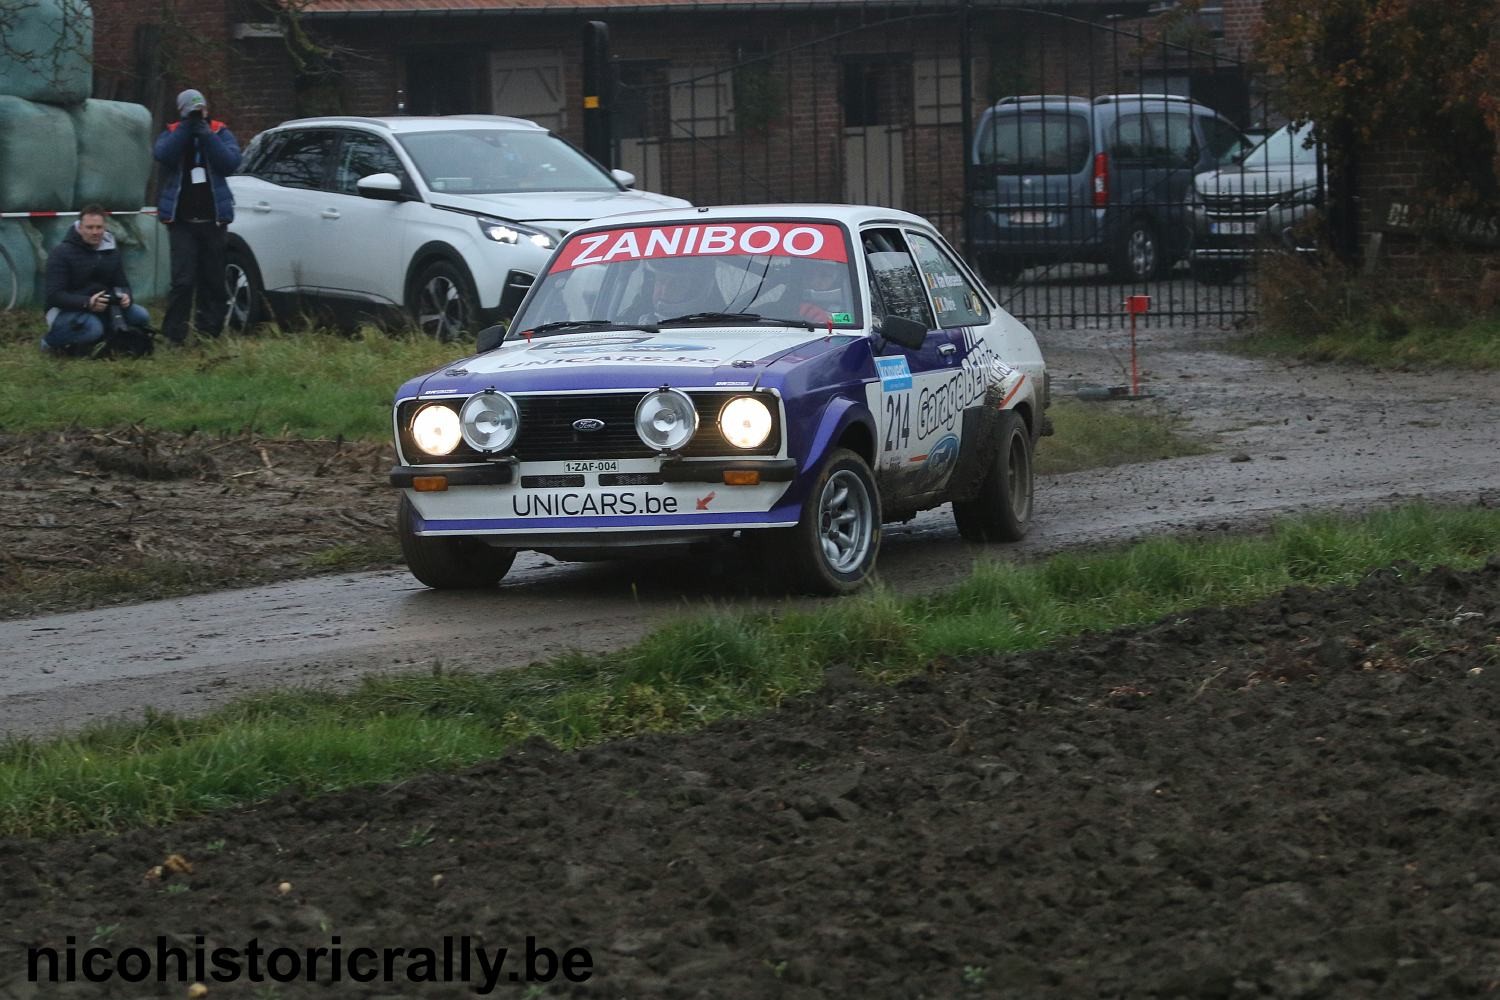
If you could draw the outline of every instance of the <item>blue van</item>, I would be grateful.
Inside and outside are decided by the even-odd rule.
[[[976,129],[972,154],[976,192],[968,220],[977,264],[987,281],[1012,282],[1024,267],[1039,263],[1069,261],[1106,263],[1116,280],[1140,282],[1160,275],[1188,253],[1191,241],[1190,223],[1183,202],[1196,174],[1232,162],[1252,146],[1242,131],[1221,114],[1186,97],[1162,94],[1114,94],[1091,98],[1062,95],[1005,97],[984,113]]]

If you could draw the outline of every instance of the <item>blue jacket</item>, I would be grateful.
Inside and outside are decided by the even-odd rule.
[[[241,152],[233,134],[222,121],[212,120],[209,124],[209,137],[200,144],[213,195],[217,220],[225,225],[234,219],[234,200],[226,179],[237,169],[241,160]],[[179,121],[170,123],[154,144],[154,158],[164,166],[159,192],[158,217],[161,223],[173,222],[181,185],[181,173],[183,160],[193,139],[192,131]]]

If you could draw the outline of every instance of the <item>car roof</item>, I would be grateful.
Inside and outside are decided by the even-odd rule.
[[[869,223],[887,223],[899,225],[913,225],[932,230],[936,228],[931,222],[917,215],[897,209],[879,206],[823,203],[795,203],[791,204],[748,204],[673,208],[625,213],[596,219],[583,229],[614,228],[626,225],[679,223],[697,223],[729,220],[806,221],[843,223],[853,229]]]
[[[1085,111],[1108,108],[1147,106],[1154,108],[1171,105],[1211,110],[1208,106],[1183,95],[1160,93],[1116,93],[1100,95],[1092,98],[1076,95],[1054,94],[1019,95],[1002,98],[988,109],[986,113],[1000,113],[1010,110],[1022,110],[1040,108]]]
[[[295,119],[280,123],[274,128],[309,127],[362,126],[397,134],[440,131],[471,131],[477,128],[489,128],[520,131],[548,131],[543,127],[527,119],[496,115],[467,114],[446,116],[393,116],[389,117],[325,116]]]

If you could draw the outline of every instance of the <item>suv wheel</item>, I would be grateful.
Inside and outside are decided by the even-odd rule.
[[[1230,283],[1238,277],[1243,269],[1243,265],[1237,262],[1205,262],[1193,261],[1190,265],[1190,271],[1193,278],[1200,283],[1212,285],[1221,285]]]
[[[1119,240],[1112,268],[1113,275],[1118,281],[1137,282],[1149,280],[1159,274],[1161,262],[1161,249],[1153,227],[1149,221],[1143,218],[1135,218],[1127,225]]]
[[[247,249],[236,246],[228,249],[225,258],[225,282],[228,307],[227,326],[231,331],[244,332],[266,318],[264,307],[264,290],[260,273],[253,257]]]
[[[443,342],[453,341],[476,332],[479,313],[476,294],[468,277],[461,268],[446,260],[438,260],[422,268],[414,284],[409,310],[421,332]]]

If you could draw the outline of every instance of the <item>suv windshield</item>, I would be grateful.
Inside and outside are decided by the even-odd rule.
[[[1262,143],[1247,154],[1241,164],[1246,167],[1284,167],[1290,164],[1314,164],[1318,160],[1316,147],[1307,147],[1306,143],[1312,129],[1312,123],[1307,123],[1295,131],[1289,126],[1284,126],[1265,139]]]
[[[1078,173],[1088,162],[1090,147],[1088,119],[1082,115],[1062,112],[1029,111],[988,116],[982,125],[977,141],[979,164],[993,167],[998,174],[1040,173]]]
[[[511,328],[537,336],[559,335],[609,325],[624,327],[666,325],[727,327],[760,324],[854,328],[862,323],[846,232],[835,224],[776,221],[632,227],[576,234],[563,243]]]
[[[396,137],[416,165],[429,189],[435,191],[470,194],[564,191],[620,191],[618,185],[587,158],[564,141],[547,132],[489,128],[459,131],[451,130],[401,134]]]

